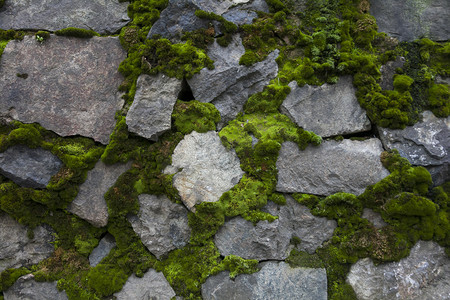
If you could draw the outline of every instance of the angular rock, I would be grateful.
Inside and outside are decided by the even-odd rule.
[[[375,266],[369,258],[362,259],[352,266],[347,278],[348,283],[352,286],[357,295],[358,299],[364,300],[375,299],[379,300],[404,299],[412,299],[416,300],[427,299],[450,299],[450,260],[446,255],[443,248],[433,241],[419,241],[412,249],[409,256],[399,261]]]
[[[229,272],[222,272],[217,275],[209,277],[202,286],[202,293],[203,299],[226,300],[251,299],[253,300],[266,299],[287,299],[323,300],[327,299],[327,278],[325,269],[301,268],[292,268],[287,264],[283,262],[265,262],[260,265],[262,268],[258,273],[238,275],[233,281],[229,277]]]
[[[234,150],[229,151],[223,146],[217,133],[213,131],[205,133],[198,133],[195,131],[185,137],[176,147],[172,156],[172,165],[167,168],[164,172],[173,171],[174,167],[182,170],[173,176],[173,184],[178,191],[184,204],[192,211],[195,211],[194,206],[202,202],[214,202],[218,201],[222,194],[230,189],[239,182],[244,173],[240,167],[240,162]]]
[[[252,1],[248,1],[241,5],[236,5],[229,8],[222,16],[227,20],[236,24],[236,25],[251,24],[253,20],[259,15],[255,12],[260,11],[268,13],[269,9],[267,3],[263,0],[256,0]]]
[[[67,210],[92,224],[97,227],[102,227],[107,225],[108,219],[108,208],[104,196],[110,187],[115,183],[119,176],[131,167],[131,162],[124,164],[105,165],[101,160],[97,162],[94,168],[88,172],[86,181],[80,186],[78,194],[76,197],[68,207]]]
[[[397,1],[395,0],[370,0],[370,14],[376,18],[379,32],[385,32],[391,36],[396,38],[400,41],[411,41],[425,37],[437,41],[444,41],[450,39],[450,27],[447,25],[450,18],[450,2],[446,0],[432,0],[428,1],[416,0]]]
[[[68,299],[67,295],[65,291],[58,291],[56,282],[38,282],[34,280],[34,275],[29,274],[19,278],[8,290],[4,291],[4,300],[40,300],[44,299],[59,300],[66,300]]]
[[[404,57],[398,56],[395,61],[389,61],[384,65],[381,66],[380,70],[381,74],[381,78],[380,87],[384,90],[392,90],[394,89],[393,82],[393,78],[397,68],[403,68],[403,66],[406,60]]]
[[[367,220],[371,223],[372,223],[375,228],[381,228],[387,225],[388,225],[383,219],[380,214],[368,208],[364,208],[363,211],[362,218],[368,219]]]
[[[63,164],[58,157],[54,156],[51,152],[40,148],[33,149],[20,145],[9,147],[5,152],[0,153],[0,173],[22,186],[33,188],[45,188],[48,184],[52,176],[56,174],[62,166]]]
[[[239,65],[239,59],[245,52],[241,38],[236,34],[229,46],[225,48],[214,42],[208,49],[208,56],[213,59],[215,68],[212,70],[205,68],[188,80],[190,86],[195,99],[201,102],[210,102],[214,104],[221,114],[221,120],[218,125],[218,128],[222,128],[227,122],[235,118],[242,109],[249,96],[262,90],[277,74],[278,70],[278,66],[275,60],[278,56],[279,51],[277,50],[269,54],[264,61],[256,63],[249,67]]]
[[[351,76],[340,77],[338,83],[332,85],[326,84],[319,86],[312,86],[306,85],[302,87],[298,87],[297,82],[293,81],[289,85],[291,92],[282,103],[281,111],[300,127],[313,132],[323,137],[327,137],[361,132],[370,130],[371,124],[364,110],[359,104],[355,94],[356,90],[353,86]]]
[[[378,127],[378,129],[383,146],[388,150],[397,149],[401,155],[409,160],[411,164],[421,166],[428,168],[432,176],[434,183],[438,185],[450,179],[450,174],[448,171],[450,163],[450,117],[444,118],[436,118],[430,110],[423,112],[423,120],[402,130],[396,130]]]
[[[128,130],[148,139],[155,141],[158,139],[158,136],[171,128],[171,115],[179,94],[182,88],[182,81],[175,78],[171,78],[161,73],[156,76],[142,75],[138,78],[135,97],[132,105],[126,117],[126,122],[128,126]]]
[[[51,243],[55,240],[51,230],[43,226],[36,227],[33,231],[34,236],[31,240],[27,236],[27,227],[21,225],[7,214],[0,211],[0,241],[2,241],[0,245],[0,273],[6,269],[11,268],[18,268],[24,266],[29,266],[35,264],[48,257],[53,253],[54,247]]]
[[[165,196],[147,195],[143,194],[139,196],[140,209],[138,215],[131,215],[127,217],[133,228],[149,251],[159,259],[164,255],[168,254],[172,250],[185,246],[189,240],[191,231],[188,225],[188,212],[182,205],[174,203]]]
[[[101,34],[112,34],[117,32],[131,20],[127,15],[127,9],[128,3],[121,3],[117,0],[104,1],[100,0],[81,0],[77,1],[63,0],[23,0],[21,1],[6,1],[2,10],[0,10],[0,28],[5,30],[10,29],[20,30],[21,29],[36,29],[54,31],[69,27],[74,27],[87,29],[91,29]]]
[[[95,267],[102,259],[106,257],[109,253],[116,245],[115,240],[113,236],[109,234],[106,235],[106,236],[101,239],[97,247],[93,250],[89,256],[89,262],[91,267]]]
[[[41,45],[33,36],[27,36],[21,41],[10,41],[5,49],[0,62],[0,94],[3,98],[0,102],[0,116],[8,116],[13,119],[28,123],[38,122],[44,127],[57,133],[62,136],[79,135],[90,137],[104,144],[109,143],[109,137],[115,126],[115,112],[123,107],[123,102],[117,89],[123,78],[118,71],[118,66],[127,56],[117,37],[95,37],[88,39],[61,37],[53,35]],[[28,74],[19,78],[17,74]]]
[[[380,161],[380,155],[383,149],[378,139],[373,138],[363,141],[354,141],[350,140],[336,141],[325,141],[318,147],[308,146],[305,150],[300,151],[296,143],[290,142],[283,143],[279,155],[277,163],[278,175],[277,191],[288,193],[292,193],[297,192],[327,196],[339,192],[351,193],[357,195],[361,194],[368,185],[374,184],[390,174],[382,165]]]
[[[153,269],[148,270],[142,278],[137,278],[134,274],[130,276],[120,292],[113,294],[119,300],[127,300],[131,299],[136,300],[143,300],[152,299],[165,300],[169,300],[176,296],[174,291],[164,276],[162,272],[157,272]]]

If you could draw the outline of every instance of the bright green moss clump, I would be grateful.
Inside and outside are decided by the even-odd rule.
[[[213,104],[209,103],[202,103],[195,100],[187,102],[182,101],[178,100],[175,106],[172,114],[172,118],[175,126],[178,131],[184,134],[188,134],[194,131],[201,133],[216,129],[216,125],[220,120],[220,115],[219,111],[215,108]]]

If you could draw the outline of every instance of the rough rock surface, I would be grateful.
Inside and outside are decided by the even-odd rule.
[[[215,131],[210,131],[206,133],[197,133],[195,131],[185,137],[176,147],[172,156],[172,165],[166,169],[172,171],[174,168],[183,169],[173,177],[173,184],[178,191],[184,204],[192,211],[195,211],[194,206],[202,202],[214,202],[218,201],[222,194],[230,189],[239,182],[244,173],[240,167],[240,162],[234,150],[228,151],[222,144],[218,135]]]
[[[75,214],[97,227],[101,227],[106,226],[108,219],[108,210],[104,195],[108,190],[116,181],[121,174],[128,170],[131,166],[131,162],[124,164],[105,165],[100,159],[91,171],[88,172],[86,181],[81,185],[77,196],[68,207],[68,211]]]
[[[431,0],[427,1],[421,0],[407,0],[403,1],[389,0],[370,0],[370,12],[376,19],[378,27],[380,32],[386,32],[391,36],[399,39],[399,41],[412,41],[420,38],[425,37],[438,41],[444,41],[450,39],[450,27],[447,25],[450,18],[450,2],[447,0]]]
[[[446,255],[443,248],[434,242],[430,241],[419,241],[411,250],[410,256],[399,261],[375,266],[369,258],[362,259],[352,266],[348,275],[347,280],[353,288],[359,299],[364,300],[375,299],[379,300],[404,299],[450,299],[450,260]]]
[[[151,253],[155,255],[158,259],[172,250],[185,246],[189,240],[190,236],[190,229],[188,225],[188,212],[182,205],[171,202],[165,195],[160,196],[143,194],[139,196],[140,208],[137,216],[131,214],[128,218],[134,230],[139,236],[141,240]]]
[[[34,188],[45,188],[53,175],[57,173],[63,164],[58,157],[54,156],[51,152],[40,148],[33,149],[20,145],[9,147],[5,152],[0,153],[0,173],[22,186]]]
[[[175,78],[171,78],[161,73],[156,76],[142,75],[138,78],[135,97],[132,105],[126,117],[126,122],[128,126],[128,130],[148,139],[155,141],[158,139],[158,136],[171,128],[171,115],[179,94],[182,88],[182,81]]]
[[[370,130],[371,124],[364,110],[359,104],[355,94],[356,90],[353,86],[351,76],[340,77],[338,83],[332,85],[326,84],[319,86],[314,86],[306,85],[302,87],[298,87],[297,82],[293,81],[289,85],[291,92],[282,103],[281,111],[300,127],[313,132],[323,137],[335,136],[360,132]]]
[[[392,90],[394,89],[393,82],[393,78],[397,68],[403,68],[403,66],[406,60],[404,57],[399,56],[393,61],[389,61],[385,64],[381,66],[380,70],[381,74],[381,78],[380,87],[384,90]]]
[[[253,300],[266,299],[287,299],[322,300],[327,299],[327,278],[325,269],[301,268],[292,268],[287,264],[283,262],[265,262],[260,265],[262,268],[258,273],[238,275],[233,281],[229,277],[229,272],[222,272],[217,275],[209,277],[202,286],[202,293],[203,299],[226,300],[251,299]]]
[[[434,183],[438,184],[450,179],[450,172],[444,173],[442,169],[449,170],[450,160],[450,117],[444,118],[436,118],[430,110],[423,112],[423,120],[402,130],[396,130],[385,128],[378,128],[381,140],[385,148],[389,150],[395,148],[399,151],[400,155],[408,159],[412,164],[427,167],[432,175]]]
[[[119,63],[125,59],[126,53],[116,37],[95,37],[87,39],[52,36],[41,45],[33,36],[26,36],[23,41],[10,41],[5,49],[0,62],[0,94],[3,98],[0,102],[0,116],[8,116],[13,119],[28,123],[38,122],[44,127],[57,133],[62,136],[79,135],[90,137],[104,144],[108,143],[109,137],[115,126],[115,112],[123,107],[123,102],[117,89],[123,79],[118,70]],[[16,75],[23,74],[22,78]]]
[[[381,228],[387,225],[388,225],[383,219],[380,214],[368,208],[364,208],[363,211],[362,218],[368,219],[367,220],[371,223],[372,223],[375,228]]]
[[[97,247],[93,250],[89,256],[89,262],[91,267],[95,267],[102,259],[106,257],[109,253],[116,245],[114,237],[110,234],[107,234],[106,236],[101,239]]]
[[[271,53],[263,62],[256,63],[249,67],[239,65],[239,59],[245,52],[241,38],[236,34],[229,46],[225,48],[220,46],[215,41],[208,49],[208,55],[214,62],[215,69],[211,70],[205,68],[188,80],[190,86],[195,99],[201,102],[210,102],[214,104],[221,114],[221,120],[218,125],[218,128],[222,128],[227,122],[235,118],[242,109],[249,96],[262,90],[277,74],[278,70],[278,66],[275,60],[278,56],[278,49]]]
[[[247,3],[230,7],[230,9],[222,15],[225,19],[238,25],[251,24],[253,19],[258,17],[256,11],[269,12],[268,4],[263,0],[255,0],[253,1],[240,1],[243,2],[247,2]]]
[[[19,278],[8,290],[4,291],[4,300],[40,300],[44,299],[59,300],[66,300],[68,299],[67,295],[65,291],[58,291],[56,282],[38,282],[34,280],[34,275],[29,274]]]
[[[368,185],[374,184],[390,174],[382,165],[380,161],[380,155],[383,150],[379,140],[374,138],[363,141],[344,140],[339,142],[337,141],[324,141],[319,147],[309,146],[301,152],[295,143],[291,142],[286,142],[282,144],[277,163],[278,175],[277,191],[289,193],[297,192],[327,196],[339,192],[351,193],[358,195],[362,193]]]
[[[54,246],[50,243],[54,241],[53,233],[47,228],[40,225],[33,230],[34,236],[32,240],[27,237],[27,227],[20,224],[4,212],[0,211],[0,241],[2,241],[0,244],[0,273],[6,269],[11,268],[17,268],[34,264],[36,264],[45,258],[49,257],[54,250]]]
[[[81,0],[77,1],[63,0],[22,0],[20,1],[6,1],[4,6],[0,11],[0,28],[5,29],[37,29],[53,31],[69,27],[74,27],[87,29],[91,29],[101,34],[111,34],[117,32],[131,20],[127,15],[127,3],[121,3],[117,0]]]

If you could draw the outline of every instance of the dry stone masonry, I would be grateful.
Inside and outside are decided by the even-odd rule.
[[[33,274],[29,274],[19,278],[4,294],[4,300],[40,300],[44,299],[59,300],[69,300],[65,291],[59,291],[56,282],[39,282],[35,280]]]

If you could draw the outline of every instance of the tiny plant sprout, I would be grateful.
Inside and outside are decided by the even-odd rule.
[[[35,36],[37,37],[35,37],[38,42],[43,43],[44,41],[44,37],[37,35]]]

